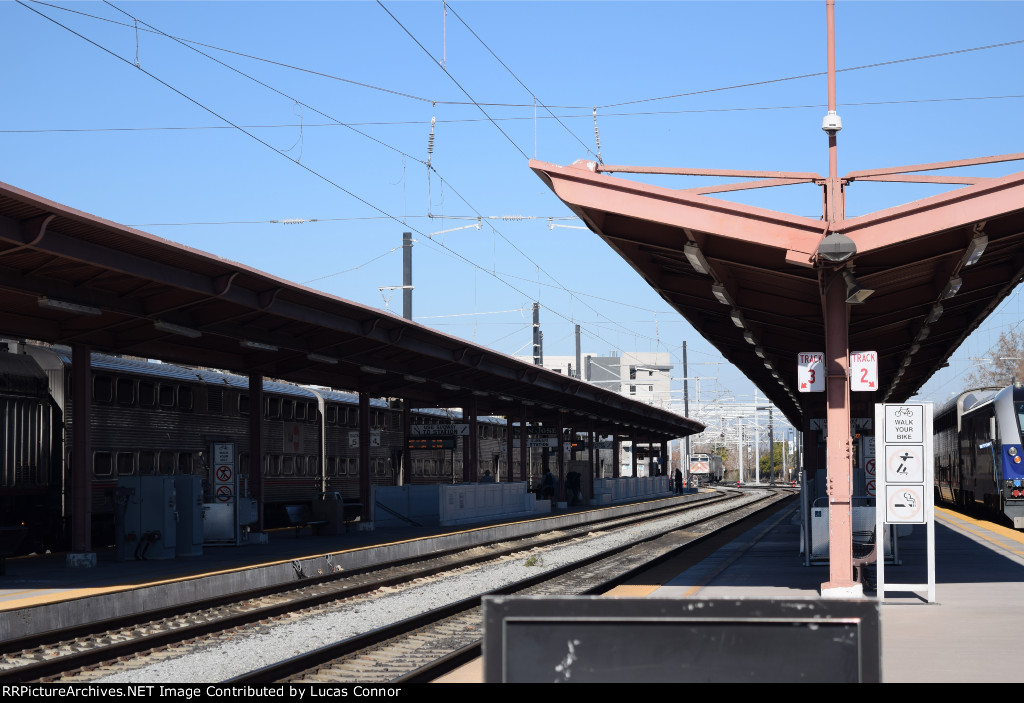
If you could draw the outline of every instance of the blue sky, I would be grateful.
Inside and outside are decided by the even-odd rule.
[[[692,376],[701,376],[701,393],[752,401],[753,388],[597,238],[586,230],[548,226],[571,214],[526,166],[529,156],[564,165],[596,153],[594,107],[605,163],[827,172],[827,140],[820,128],[827,93],[824,75],[825,65],[825,2],[455,2],[446,12],[442,2],[68,2],[0,2],[0,84],[6,97],[0,117],[0,179],[28,191],[370,306],[401,312],[401,294],[378,289],[401,284],[401,232],[415,232],[415,319],[506,353],[529,353],[531,304],[541,301],[546,354],[573,354],[573,324],[582,324],[586,352],[669,351],[678,365],[686,339]],[[837,63],[839,72],[840,171],[1024,151],[1021,144],[1024,43],[863,68],[859,67],[1024,40],[1024,2],[839,2],[837,6]],[[950,367],[926,386],[921,396],[938,401],[959,390],[964,376],[1000,334],[1021,321],[1019,295],[1012,296],[954,356]],[[859,214],[941,192],[932,186],[858,183],[848,191],[848,215]],[[736,193],[734,200],[813,217],[820,216],[820,192],[811,185]],[[1022,169],[1021,162],[971,169],[977,175],[1000,175]],[[704,181],[676,178],[655,181],[684,188]],[[474,223],[479,215],[483,227],[429,235]],[[271,223],[293,218],[319,221],[299,224]],[[219,48],[176,42],[167,35]]]

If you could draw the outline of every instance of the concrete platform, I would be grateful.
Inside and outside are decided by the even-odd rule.
[[[882,654],[882,679],[884,683],[996,682],[1024,680],[1024,675],[1007,666],[1008,657],[1014,651],[1019,627],[1014,607],[1024,596],[1024,534],[998,525],[967,518],[937,507],[936,514],[936,604],[927,604],[925,594],[889,593],[881,608]],[[829,579],[827,565],[805,566],[799,550],[799,527],[795,506],[783,509],[697,565],[658,584],[621,586],[609,595],[656,598],[769,599],[819,599],[820,585]],[[920,527],[899,542],[901,565],[886,565],[886,578],[889,583],[926,583],[925,529]],[[475,683],[484,680],[479,659],[442,678],[443,683]],[[876,598],[870,590],[865,597]]]
[[[669,496],[622,505],[599,507],[581,505],[552,511],[541,517],[490,522],[454,527],[401,527],[362,531],[355,528],[345,535],[313,536],[307,527],[298,535],[293,527],[270,532],[267,543],[204,548],[204,555],[163,560],[116,561],[113,549],[99,550],[96,568],[67,568],[64,553],[7,559],[6,576],[0,577],[0,642],[30,636],[56,629],[197,601],[204,598],[299,581],[313,576],[345,571],[447,551],[466,549],[480,544],[584,524],[594,519],[624,516],[692,500],[694,496]]]
[[[1007,654],[1016,650],[1019,624],[1014,616],[1016,604],[1024,598],[1024,535],[1013,530],[936,508],[936,603],[928,604],[922,595],[888,593],[881,610],[883,681],[888,683],[993,682],[1022,680],[1024,675],[1006,666]],[[799,528],[795,521],[796,514],[788,512],[763,522],[761,526],[696,566],[650,592],[649,597],[754,598],[818,598],[820,584],[828,579],[827,566],[805,566],[798,551]],[[887,583],[926,583],[925,529],[921,527],[900,542],[901,566],[887,565],[885,571]]]

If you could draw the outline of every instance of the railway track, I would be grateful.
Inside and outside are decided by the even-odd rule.
[[[121,623],[109,623],[102,631],[74,632],[72,637],[51,636],[50,641],[19,649],[16,642],[4,644],[0,676],[2,682],[94,680],[113,675],[126,674],[157,661],[165,661],[279,626],[318,617],[343,606],[358,609],[400,590],[426,585],[434,580],[481,568],[482,564],[532,557],[542,561],[544,552],[571,541],[587,541],[596,533],[609,534],[636,526],[642,520],[686,520],[680,516],[698,510],[725,510],[723,503],[732,504],[750,499],[718,495],[714,501],[699,501],[630,518],[606,520],[513,542],[495,544],[453,554],[438,555],[414,563],[396,564],[360,574],[331,575],[315,578],[299,588],[258,594],[212,605],[196,603],[185,611],[146,621],[135,619]],[[428,648],[421,644],[412,647],[419,652],[416,662],[433,661],[441,657],[426,653]],[[345,638],[349,647],[357,639]],[[469,601],[461,609],[474,607]],[[436,621],[436,614],[425,617]]]

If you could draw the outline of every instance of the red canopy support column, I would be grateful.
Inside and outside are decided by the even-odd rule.
[[[360,525],[368,525],[371,520],[371,493],[370,470],[370,423],[369,396],[364,392],[360,391],[358,397],[358,407],[359,425],[358,432],[359,454],[359,494],[362,507]]]
[[[840,598],[862,596],[862,585],[853,580],[852,529],[852,464],[850,431],[851,421],[849,381],[848,375],[849,345],[848,341],[849,315],[846,287],[839,271],[822,271],[822,278],[825,284],[825,292],[823,297],[826,338],[826,439],[827,491],[829,506],[829,581],[821,585],[822,596]]]
[[[520,462],[520,480],[525,482],[529,480],[529,455],[530,451],[528,446],[527,412],[525,403],[521,406],[520,425],[520,450],[519,454]]]
[[[91,486],[92,464],[91,437],[91,348],[77,343],[72,345],[72,463],[71,495],[72,515],[72,551],[66,555],[66,566],[71,567],[96,567],[96,556],[91,547]]]
[[[263,429],[264,408],[263,379],[262,373],[250,373],[248,377],[249,412],[248,427],[249,431],[248,438],[249,449],[248,478],[250,495],[256,500],[258,517],[255,530],[257,534],[264,532],[265,516],[264,493],[264,452]]]
[[[506,469],[505,480],[510,481],[514,481],[513,465],[514,447],[514,437],[513,416],[510,414],[506,416]],[[501,481],[500,472],[496,470],[497,475],[495,480]]]

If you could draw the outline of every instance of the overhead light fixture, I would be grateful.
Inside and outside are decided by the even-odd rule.
[[[425,383],[426,379],[421,377],[410,375],[404,375],[403,378],[407,381],[413,383]]]
[[[916,354],[919,350],[921,345],[917,343],[913,343],[909,349],[909,354],[911,355]]]
[[[763,361],[765,368],[770,369],[768,370],[773,370],[773,366],[771,361],[766,359]]]
[[[485,391],[475,390],[473,390],[472,393],[475,396],[481,397],[485,397],[489,396],[489,393]]]
[[[311,353],[306,355],[306,358],[311,361],[316,362],[330,364],[335,364],[339,363],[339,359],[334,357],[329,356],[316,353]]]
[[[274,345],[248,340],[240,340],[240,346],[251,349],[269,351],[278,351],[278,347]]]
[[[364,373],[376,375],[383,375],[387,373],[386,370],[375,367],[364,365],[360,366],[360,371]]]
[[[712,292],[714,296],[720,303],[731,306],[735,306],[731,297],[728,293],[724,285],[716,283],[712,285]]]
[[[156,320],[153,327],[158,331],[170,333],[191,338],[200,338],[202,333],[198,330],[178,325],[161,320]]]
[[[503,395],[499,395],[498,399],[506,402],[510,402],[514,399],[512,397]]]
[[[943,300],[948,299],[956,295],[962,286],[962,279],[959,277],[952,277],[942,291],[940,298]]]
[[[980,258],[984,252],[988,243],[988,236],[983,234],[973,238],[961,260],[963,266],[970,266],[976,263]]]
[[[919,331],[917,336],[917,340],[920,341],[925,339],[929,336],[930,332],[930,327],[926,324],[921,327]]]
[[[520,402],[523,404],[521,405],[528,406],[532,406],[536,404],[532,401],[524,400]]]
[[[442,383],[441,386],[442,389],[452,391],[458,391],[462,389],[459,386],[445,383]]]
[[[756,345],[756,340],[752,332],[746,330],[743,335],[745,341],[752,345]]]
[[[828,261],[833,262],[842,262],[847,260],[857,252],[856,246],[852,239],[847,236],[837,232],[832,232],[823,238],[817,249],[817,254]]]
[[[939,303],[935,303],[932,307],[926,319],[926,324],[931,324],[936,322],[941,316],[944,310],[943,306]]]
[[[66,312],[72,312],[80,314],[97,316],[102,314],[102,310],[96,307],[59,300],[46,297],[41,297],[37,300],[39,307]]]
[[[766,355],[763,349],[760,345],[755,345],[754,350],[755,354],[760,358],[764,359]]]
[[[554,406],[550,404],[542,404],[542,408],[546,410],[553,410],[555,406]],[[528,404],[525,401],[524,404]]]
[[[740,328],[745,328],[746,326],[745,320],[741,311],[733,309],[730,313],[730,317],[734,325]]]
[[[862,304],[868,297],[874,293],[874,290],[861,287],[852,273],[847,269],[843,269],[842,275],[847,287],[847,297],[846,302],[849,304]]]
[[[707,275],[710,274],[710,267],[697,245],[692,243],[686,243],[683,252],[692,267],[699,273]]]

